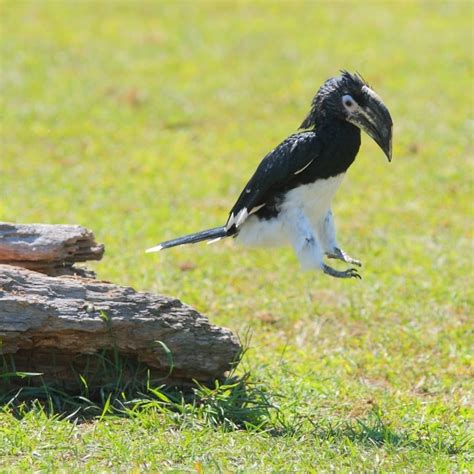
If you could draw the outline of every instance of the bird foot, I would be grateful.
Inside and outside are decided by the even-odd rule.
[[[339,271],[332,268],[325,264],[323,264],[322,269],[325,274],[338,278],[357,278],[361,279],[361,275],[359,274],[357,269],[353,268],[350,268],[344,271]]]
[[[343,250],[336,247],[335,247],[333,251],[334,252],[330,252],[326,253],[327,257],[333,259],[335,259],[343,261],[349,264],[355,265],[360,267],[363,265],[360,261],[353,258],[346,254]]]

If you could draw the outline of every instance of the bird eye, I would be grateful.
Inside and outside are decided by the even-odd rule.
[[[342,101],[345,108],[349,111],[353,111],[357,105],[357,104],[353,98],[349,95],[345,95],[342,97]]]

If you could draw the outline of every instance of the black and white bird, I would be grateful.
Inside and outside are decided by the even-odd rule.
[[[230,212],[227,222],[224,226],[209,229],[167,241],[147,250],[153,252],[180,245],[206,241],[213,241],[232,236],[237,242],[249,246],[272,246],[289,244],[294,248],[303,269],[316,269],[334,277],[342,278],[361,277],[354,267],[341,272],[325,264],[324,257],[339,259],[351,265],[362,265],[359,261],[348,256],[337,244],[334,218],[331,209],[331,201],[359,150],[361,139],[360,129],[364,131],[380,146],[390,162],[392,145],[392,121],[389,111],[380,98],[359,75],[343,71],[341,75],[327,80],[320,88],[313,100],[310,112],[299,128],[303,130],[290,136],[264,157],[254,174],[243,190]]]

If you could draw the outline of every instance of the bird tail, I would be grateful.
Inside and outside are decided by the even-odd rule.
[[[163,242],[156,246],[146,250],[146,253],[157,252],[163,249],[169,248],[185,244],[192,244],[207,240],[217,240],[224,237],[231,235],[231,233],[227,230],[225,226],[217,227],[216,228],[208,229],[195,233],[187,235]]]

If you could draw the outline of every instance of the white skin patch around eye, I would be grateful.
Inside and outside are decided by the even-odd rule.
[[[354,100],[352,96],[348,94],[347,94],[342,97],[342,103],[345,109],[350,113],[352,113],[358,109],[359,107],[358,103]]]

